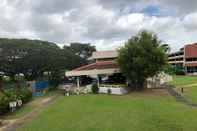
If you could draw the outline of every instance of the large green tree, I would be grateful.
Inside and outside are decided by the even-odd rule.
[[[92,52],[95,51],[95,47],[90,45],[91,44],[79,43],[71,43],[70,46],[66,46],[62,49],[58,47],[55,43],[44,41],[39,40],[17,39],[13,39],[1,38],[0,41],[0,72],[2,72],[6,75],[11,77],[14,81],[15,79],[15,75],[20,73],[24,74],[26,79],[30,80],[34,80],[38,78],[43,77],[44,72],[49,72],[47,73],[51,76],[47,77],[52,80],[55,79],[61,75],[56,73],[64,72],[66,70],[72,69],[81,65],[87,63],[87,58],[91,56]]]
[[[123,47],[119,49],[118,53],[119,53],[117,61],[123,74],[125,75],[130,83],[132,88],[137,89],[143,89],[145,86],[145,82],[148,77],[151,77],[155,75],[161,71],[167,62],[167,61],[164,48],[162,48],[160,39],[159,41],[157,37],[157,36],[147,31],[141,31],[141,32],[127,41]]]
[[[44,41],[37,40],[17,39],[0,39],[1,58],[0,59],[1,64],[0,67],[0,71],[14,79],[16,74],[22,73],[26,76],[28,76],[32,78],[35,78],[42,74],[45,71],[51,70],[56,67],[59,67],[59,63],[58,60],[60,55],[60,51],[61,51],[59,47],[53,43]]]
[[[88,59],[96,49],[94,45],[93,47],[90,43],[84,43],[74,42],[76,43],[71,43],[70,46],[64,46],[65,53],[66,52],[71,54],[75,54],[73,56],[73,60],[75,60],[71,62],[74,64],[72,65],[76,67],[82,65],[83,65],[88,63]]]

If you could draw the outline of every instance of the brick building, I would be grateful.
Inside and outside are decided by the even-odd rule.
[[[188,74],[197,74],[197,43],[192,43],[194,44],[190,44],[186,45],[178,51],[170,54],[168,56],[168,60],[169,64],[170,64],[175,67],[179,67],[184,68],[185,72]]]

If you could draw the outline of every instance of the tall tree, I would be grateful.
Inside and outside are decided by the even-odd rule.
[[[81,63],[76,63],[77,66],[84,64],[87,64],[88,59],[92,54],[95,50],[96,52],[96,50],[95,46],[93,46],[89,43],[71,43],[70,46],[64,46],[64,50],[65,49],[70,51],[78,57],[74,57],[77,59],[81,59],[80,60],[79,62]]]
[[[148,77],[152,77],[161,71],[167,62],[167,58],[163,49],[160,45],[161,45],[161,41],[159,40],[158,40],[157,36],[147,31],[142,31],[137,35],[133,37],[126,42],[125,46],[119,49],[119,53],[117,61],[123,74],[125,75],[132,85],[131,86],[135,89],[143,89],[144,87],[145,82]]]
[[[3,92],[3,85],[2,76],[0,74],[0,93]]]
[[[57,68],[59,63],[54,60],[58,60],[61,51],[59,47],[53,43],[44,41],[37,40],[17,39],[0,39],[1,58],[0,59],[1,64],[0,67],[0,71],[6,73],[4,74],[10,76],[14,79],[15,74],[23,73],[26,76],[31,76],[29,77],[35,78],[42,74],[45,71],[52,70],[54,66],[55,68],[56,66]]]

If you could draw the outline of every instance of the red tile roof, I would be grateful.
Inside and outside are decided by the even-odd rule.
[[[197,43],[193,43],[195,44],[187,45],[185,47],[185,57],[188,58],[197,58]]]
[[[114,68],[118,68],[118,66],[116,62],[114,61],[99,61],[95,63],[94,63],[79,67],[73,70],[74,71],[90,70],[99,69],[107,69]]]

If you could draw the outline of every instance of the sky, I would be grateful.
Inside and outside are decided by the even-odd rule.
[[[142,30],[148,30],[158,35],[158,38],[170,45],[174,52],[186,44],[197,42],[197,0],[1,0],[0,5],[0,37],[5,38],[22,38],[46,40],[57,43],[60,46],[67,45],[72,42],[79,42],[90,43],[96,46],[97,50],[113,50],[121,46],[130,38]]]

